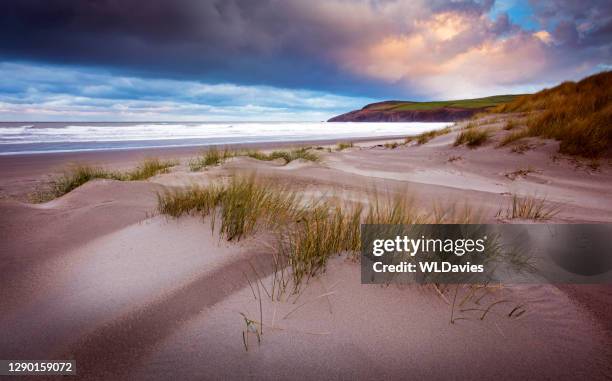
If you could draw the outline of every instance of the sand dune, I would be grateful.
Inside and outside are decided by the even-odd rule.
[[[561,211],[552,221],[591,222],[612,221],[612,201],[609,194],[612,172],[607,162],[596,172],[578,168],[570,160],[553,160],[554,143],[550,142],[519,155],[490,145],[474,150],[452,146],[454,133],[434,139],[429,144],[388,149],[367,142],[341,152],[323,153],[322,163],[296,162],[286,165],[240,157],[198,173],[189,172],[184,164],[170,172],[143,182],[93,181],[58,199],[39,206],[6,199],[0,203],[0,236],[4,237],[0,246],[0,304],[1,358],[75,358],[81,379],[129,379],[310,378],[486,378],[515,379],[529,376],[543,378],[586,377],[599,380],[610,376],[610,351],[609,310],[596,304],[609,301],[610,288],[599,286],[583,293],[581,287],[517,286],[496,291],[482,301],[490,303],[502,299],[512,300],[481,321],[477,312],[458,312],[462,318],[450,325],[451,307],[432,288],[360,285],[358,265],[340,256],[332,260],[325,274],[311,281],[299,296],[286,293],[280,302],[262,297],[263,339],[259,346],[252,332],[247,353],[241,337],[246,324],[240,312],[258,321],[259,303],[248,283],[260,278],[263,285],[270,285],[271,263],[264,232],[237,243],[227,243],[211,230],[210,221],[190,216],[171,221],[155,214],[158,191],[195,184],[205,184],[241,173],[273,178],[305,193],[358,200],[374,189],[384,192],[410,192],[424,209],[436,203],[466,203],[481,211],[484,221],[496,223],[495,212],[508,203],[512,194],[540,194],[561,205]],[[512,303],[526,303],[526,313],[518,319],[506,318]],[[511,179],[507,174],[531,166],[532,173]],[[15,177],[5,176],[2,181],[15,185]]]

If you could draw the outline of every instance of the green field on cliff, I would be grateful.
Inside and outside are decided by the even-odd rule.
[[[511,102],[516,99],[519,95],[496,95],[482,98],[442,101],[419,102],[405,101],[391,101],[378,103],[367,106],[367,109],[383,111],[398,111],[421,110],[432,110],[442,108],[453,108],[476,109],[492,107]]]

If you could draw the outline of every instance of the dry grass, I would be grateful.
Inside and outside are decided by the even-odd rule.
[[[399,144],[401,143],[395,142],[391,143],[385,143],[384,146],[387,149],[394,149],[401,145]]]
[[[192,214],[211,217],[214,225],[219,227],[221,235],[229,240],[238,240],[261,229],[271,232],[276,237],[273,256],[275,265],[280,274],[275,288],[284,290],[291,280],[293,291],[297,292],[301,284],[324,269],[330,256],[344,252],[356,256],[360,249],[361,241],[360,224],[466,223],[479,221],[479,217],[467,206],[458,209],[454,206],[436,207],[429,213],[422,212],[413,200],[405,195],[380,195],[371,191],[366,203],[355,203],[336,201],[332,199],[305,199],[293,191],[269,181],[260,181],[251,176],[247,178],[235,178],[227,184],[218,184],[205,187],[196,187],[160,194],[158,201],[158,211],[174,218],[187,214]],[[286,268],[291,268],[291,274],[284,274]]]
[[[497,213],[496,217],[506,219],[519,219],[539,221],[549,220],[559,213],[559,208],[555,205],[550,204],[546,199],[532,196],[521,197],[513,194],[511,206],[505,209],[500,209]]]
[[[445,128],[422,133],[416,136],[416,140],[419,145],[421,145],[425,144],[436,137],[444,135],[449,133],[452,131],[451,127],[445,127]]]
[[[235,156],[235,153],[230,151],[226,148],[221,152],[215,147],[213,147],[208,150],[202,153],[197,157],[193,159],[189,162],[189,166],[191,171],[199,171],[204,168],[211,166],[222,164],[227,159]]]
[[[310,152],[310,147],[301,147],[303,148],[298,148],[287,151],[274,151],[268,154],[257,151],[248,151],[237,155],[244,155],[258,160],[265,161],[271,161],[279,159],[283,159],[286,165],[287,164],[295,160],[301,159],[306,161],[319,162],[321,158],[316,154],[314,152]]]
[[[506,123],[504,127],[502,128],[505,130],[511,130],[517,127],[518,125],[517,121],[516,121],[513,119],[509,119]]]
[[[354,147],[354,144],[351,142],[339,142],[336,147],[336,151],[342,151],[345,149]]]
[[[93,179],[110,179],[122,181],[130,181],[145,180],[158,174],[168,172],[169,168],[178,164],[178,161],[163,161],[156,158],[151,158],[145,160],[134,169],[126,172],[109,171],[99,167],[83,166],[77,166],[67,169],[61,176],[54,178],[31,196],[32,202],[46,202],[64,195]]]
[[[612,144],[612,72],[608,71],[588,77],[578,82],[566,82],[553,88],[543,90],[535,94],[522,96],[509,103],[494,108],[492,112],[526,112],[530,114],[524,136],[536,136],[555,139],[560,141],[560,153],[589,157],[598,157],[610,152]]]
[[[529,134],[527,130],[520,130],[508,134],[504,137],[498,145],[497,147],[502,147],[519,140],[529,136]]]
[[[483,144],[488,140],[489,136],[489,132],[487,130],[472,128],[463,131],[458,135],[454,143],[454,146],[458,146],[464,144],[471,148],[477,147]]]

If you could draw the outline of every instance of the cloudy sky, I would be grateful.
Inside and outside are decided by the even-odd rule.
[[[530,92],[569,79],[575,80],[595,72],[612,69],[612,1],[608,0],[404,0],[69,0],[5,0],[0,3],[0,120],[322,120],[375,101],[390,99],[423,100],[465,98],[497,94]]]

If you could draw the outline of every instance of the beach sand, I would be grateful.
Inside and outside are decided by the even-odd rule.
[[[496,211],[509,205],[513,194],[542,196],[561,209],[550,222],[612,222],[612,166],[604,159],[596,171],[575,160],[557,155],[558,142],[531,139],[532,148],[519,155],[509,148],[494,148],[503,131],[477,150],[453,146],[456,131],[420,146],[410,144],[390,150],[379,141],[363,141],[341,152],[320,150],[321,163],[296,161],[287,165],[239,157],[200,172],[190,172],[186,164],[199,148],[0,157],[0,274],[0,359],[76,359],[79,379],[155,380],[160,379],[344,379],[393,378],[463,379],[574,378],[609,379],[612,375],[612,311],[612,287],[599,285],[512,285],[490,292],[481,303],[512,300],[495,308],[483,321],[478,311],[456,311],[431,286],[361,285],[359,265],[341,254],[331,260],[324,274],[311,280],[299,295],[286,294],[277,302],[263,295],[261,308],[252,283],[260,284],[259,293],[270,292],[272,270],[265,231],[234,244],[219,238],[208,219],[185,217],[175,220],[155,214],[158,191],[196,184],[202,184],[240,174],[256,174],[288,185],[306,194],[360,200],[369,192],[409,193],[424,210],[436,205],[469,205],[481,214],[483,222],[497,223]],[[42,204],[28,204],[27,194],[70,162],[93,163],[113,168],[128,168],[147,156],[181,159],[181,165],[145,181],[94,180],[55,200]],[[263,334],[261,344],[251,331],[246,352],[242,336],[246,326],[242,314],[255,321],[263,317]],[[518,319],[507,319],[508,310],[521,303],[527,312]],[[523,176],[512,173],[528,167],[531,172]],[[451,309],[461,317],[451,325]]]

